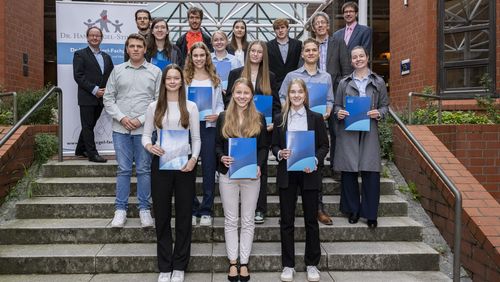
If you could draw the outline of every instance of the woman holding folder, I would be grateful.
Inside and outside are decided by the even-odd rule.
[[[337,141],[335,151],[335,170],[341,171],[341,197],[340,208],[343,213],[347,214],[349,223],[353,224],[357,223],[360,217],[366,218],[368,227],[372,229],[377,227],[377,218],[380,194],[380,172],[381,168],[380,149],[378,130],[378,121],[385,117],[388,111],[389,102],[385,82],[381,77],[372,72],[368,67],[368,52],[361,46],[356,46],[351,52],[351,63],[354,68],[354,72],[340,81],[335,98],[334,114],[340,122],[337,133]],[[346,131],[345,126],[345,119],[350,116],[346,108],[346,97],[371,97],[370,107],[366,113],[366,117],[369,118],[369,131]],[[358,177],[361,172],[362,184],[362,194],[360,199]]]
[[[201,145],[199,130],[198,110],[196,104],[186,100],[186,94],[182,69],[177,64],[169,64],[163,72],[158,100],[150,104],[147,110],[142,141],[143,146],[154,155],[151,166],[151,187],[157,239],[157,252],[160,275],[157,281],[184,281],[184,272],[187,267],[190,256],[192,199],[195,193],[195,169]],[[160,170],[160,156],[176,152],[166,152],[159,143],[153,144],[152,139],[152,132],[157,129],[161,137],[161,130],[185,131],[186,137],[178,147],[187,147],[186,163],[178,170]],[[175,247],[172,253],[171,215],[172,206],[171,199],[175,193],[175,236],[176,240]],[[192,141],[189,142],[188,133]]]
[[[181,51],[175,44],[171,44],[169,37],[169,28],[166,19],[162,18],[157,18],[153,20],[151,27],[147,45],[148,46],[147,51],[145,55],[147,61],[152,63],[158,67],[163,70],[167,66],[172,63],[177,65],[182,66],[184,60],[183,60]]]
[[[254,87],[256,95],[261,95],[272,96],[272,117],[280,113],[281,109],[281,103],[279,99],[278,88],[274,74],[269,69],[269,62],[266,42],[259,40],[251,42],[248,47],[245,66],[231,71],[229,75],[228,84],[228,89],[225,96],[225,101],[229,101],[232,94],[230,90],[237,79],[243,77],[250,81]],[[255,221],[258,225],[264,223],[265,217],[267,210],[267,187],[268,179],[267,156],[263,167],[261,167],[261,181],[259,199],[256,210]],[[268,123],[267,128],[268,133],[267,136],[268,148],[271,142],[273,125]]]
[[[184,72],[185,81],[188,88],[188,92],[194,92],[208,89],[211,96],[208,107],[208,114],[205,115],[200,122],[201,150],[201,164],[203,176],[203,199],[201,205],[196,196],[193,199],[192,225],[196,225],[198,217],[201,217],[200,222],[200,226],[208,226],[212,225],[212,210],[214,199],[216,166],[215,143],[216,133],[215,126],[219,113],[223,111],[224,107],[222,96],[222,88],[220,79],[216,73],[208,47],[202,42],[197,42],[192,45],[187,56]],[[201,117],[202,108],[198,105]]]
[[[272,151],[278,161],[277,182],[279,189],[280,211],[280,227],[283,270],[281,276],[281,281],[293,281],[295,261],[294,236],[294,230],[295,210],[298,191],[302,195],[302,199],[306,232],[305,261],[307,268],[307,281],[319,281],[320,275],[317,266],[321,256],[319,236],[319,226],[316,218],[318,210],[318,193],[322,184],[322,178],[318,168],[323,167],[324,158],[328,152],[329,144],[325,125],[322,115],[311,111],[308,107],[308,94],[306,85],[302,79],[293,79],[289,85],[285,104],[281,114],[275,118],[275,127],[272,140]],[[315,167],[311,168],[306,168],[302,171],[287,171],[287,162],[294,153],[294,149],[287,146],[286,134],[293,131],[314,131]]]
[[[254,221],[254,214],[259,193],[260,179],[260,168],[265,160],[265,156],[268,152],[266,144],[266,126],[264,116],[257,111],[253,99],[253,87],[250,81],[244,78],[240,78],[233,84],[233,96],[226,111],[221,113],[217,121],[217,130],[216,149],[218,164],[218,170],[220,174],[219,185],[225,220],[224,225],[226,248],[230,266],[229,265],[228,281],[248,281],[250,278],[248,266],[248,262],[251,251],[255,226]],[[232,179],[228,171],[235,160],[229,154],[229,138],[256,138],[257,169],[255,177],[243,179]],[[240,194],[241,196],[241,231],[238,237],[238,221]],[[237,262],[239,256],[239,272]]]

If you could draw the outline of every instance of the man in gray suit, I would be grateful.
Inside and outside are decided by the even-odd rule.
[[[335,93],[340,79],[351,72],[351,67],[349,61],[349,55],[345,44],[341,39],[330,36],[330,20],[328,15],[322,11],[312,17],[312,29],[315,35],[315,39],[320,43],[320,47],[319,70],[328,72],[331,76],[331,79],[333,87],[333,93]],[[328,120],[330,136],[330,153],[331,167],[333,163],[335,148],[335,139],[334,128],[337,121],[329,115],[325,115],[325,120]],[[332,221],[329,215],[324,211],[324,207],[322,199],[322,192],[320,189],[319,198],[318,220],[322,223],[327,225],[331,225]]]
[[[348,50],[349,55],[353,48],[357,46],[362,46],[370,53],[372,45],[372,29],[366,26],[358,24],[357,20],[358,10],[358,5],[354,2],[346,2],[342,7],[343,16],[347,27],[345,27],[336,31],[333,36],[340,39],[344,40]]]

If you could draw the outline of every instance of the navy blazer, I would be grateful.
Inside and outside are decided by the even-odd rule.
[[[223,174],[227,174],[228,168],[221,161],[221,156],[228,156],[228,139],[222,135],[222,128],[224,124],[225,120],[225,116],[226,112],[224,111],[219,114],[216,125],[216,147],[217,167],[217,171]],[[254,136],[257,140],[257,164],[261,169],[267,160],[268,148],[266,139],[267,134],[265,118],[262,114],[260,114],[261,120],[261,128],[260,132],[258,136]]]
[[[372,29],[369,27],[358,23],[354,29],[347,45],[347,50],[348,48],[349,55],[353,48],[357,46],[362,46],[370,53],[372,46]],[[345,27],[340,29],[335,32],[333,36],[339,38],[344,42],[345,32]]]
[[[321,114],[311,111],[306,107],[308,130],[311,130],[315,132],[315,153],[318,161],[317,168],[314,172],[308,173],[304,173],[304,181],[305,187],[302,188],[305,190],[319,190],[322,184],[322,176],[320,172],[324,164],[324,160],[329,150],[329,143],[325,123]],[[278,152],[281,150],[286,148],[286,137],[287,125],[281,126],[282,120],[283,120],[280,113],[275,119],[272,141],[272,152],[278,161]],[[288,180],[287,161],[283,159],[278,163],[277,174],[277,183],[280,188],[288,188]]]
[[[93,106],[102,105],[103,101],[102,97],[98,99],[95,95],[91,94],[95,87],[104,88],[111,73],[114,67],[110,56],[106,52],[101,52],[104,62],[104,73],[102,72],[98,62],[90,47],[78,50],[74,53],[73,64],[73,70],[74,78],[78,86],[78,105],[83,106]]]
[[[286,62],[283,61],[277,40],[275,38],[267,43],[269,62],[269,70],[275,74],[276,78],[276,82],[278,86],[278,90],[281,86],[282,82],[287,74],[292,71],[297,69],[301,58],[302,42],[296,39],[289,38],[288,45],[288,51],[287,55]]]

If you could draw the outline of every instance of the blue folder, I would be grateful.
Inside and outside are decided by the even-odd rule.
[[[221,80],[223,89],[227,89],[228,81],[228,77],[231,70],[231,62],[229,61],[221,61],[216,63],[215,64],[216,72]]]
[[[369,96],[362,97],[356,96],[346,96],[345,101],[346,108],[344,109],[350,114],[345,119],[345,130],[350,131],[370,131],[370,118],[367,114],[368,111],[370,111],[371,103],[371,97]]]
[[[309,108],[313,111],[317,112],[323,115],[326,113],[327,96],[328,90],[328,85],[325,83],[306,83],[307,87],[309,96]]]
[[[264,115],[266,122],[267,126],[268,125],[272,124],[272,109],[273,97],[269,95],[263,95],[258,94],[254,95],[254,102],[256,107],[258,111]]]
[[[257,178],[257,151],[256,138],[229,138],[228,151],[229,149],[229,156],[233,158],[233,163],[229,167],[229,175],[230,179],[236,179]]]
[[[159,158],[159,170],[180,170],[187,164],[188,160],[188,156],[190,153],[189,134],[189,130],[167,130],[161,129],[159,138],[160,140],[160,147],[166,152]]]
[[[193,101],[197,105],[199,112],[199,117],[200,121],[205,120],[205,116],[213,113],[212,108],[212,87],[188,87],[188,100]]]
[[[315,150],[315,131],[286,131],[286,143],[287,149],[291,149],[291,154],[287,161],[287,171],[304,171],[305,168],[308,168],[312,170],[316,167]]]

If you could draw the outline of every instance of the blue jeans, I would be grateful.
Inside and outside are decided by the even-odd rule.
[[[215,149],[216,128],[212,127],[206,128],[206,122],[203,120],[200,124],[201,150],[200,154],[201,158],[201,163],[203,178],[202,189],[203,187],[203,199],[201,204],[195,194],[193,201],[193,210],[192,215],[199,217],[205,215],[212,215],[212,209],[214,201],[215,179],[216,165],[217,165]]]
[[[149,200],[151,195],[151,157],[150,153],[146,151],[141,142],[142,135],[135,135],[113,132],[113,140],[117,163],[118,163],[117,178],[116,191],[115,208],[118,210],[127,210],[128,206],[128,200],[130,192],[130,179],[131,179],[133,163],[135,162],[137,179],[137,195],[139,203],[139,210],[150,210],[150,204]]]

